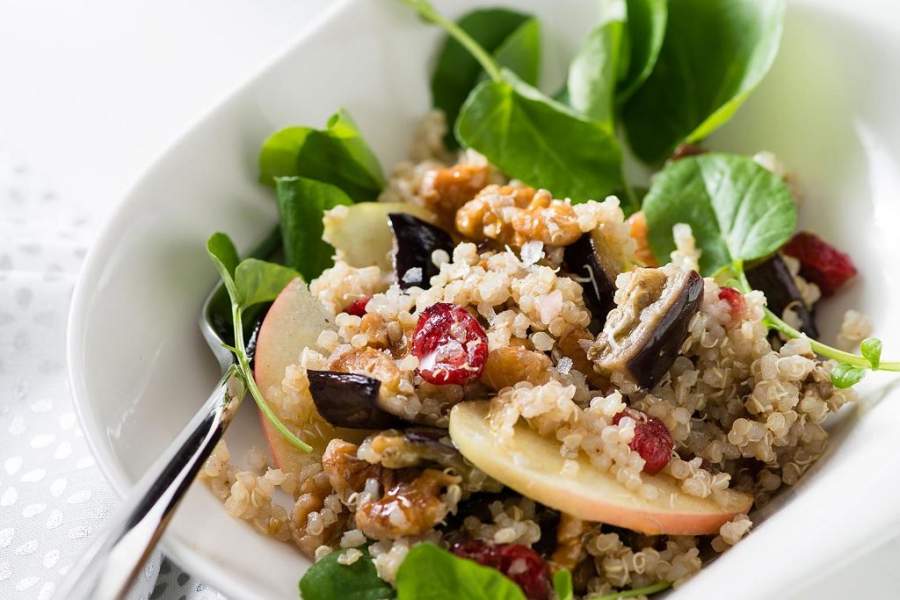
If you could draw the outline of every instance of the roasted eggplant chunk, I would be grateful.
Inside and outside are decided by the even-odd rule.
[[[394,268],[401,288],[406,289],[414,286],[427,287],[430,278],[440,272],[431,259],[434,250],[443,250],[452,255],[454,244],[452,239],[445,231],[410,214],[398,213],[389,213],[388,219],[395,238],[393,256]]]
[[[608,376],[620,371],[643,388],[651,389],[670,368],[687,336],[689,323],[699,309],[704,287],[703,279],[696,272],[680,269],[671,264],[660,268],[642,268],[633,270],[624,288],[616,292],[617,307],[610,312],[603,329],[588,354],[598,372]]]
[[[815,321],[815,315],[813,307],[807,306],[801,294],[791,273],[780,254],[775,254],[770,258],[754,266],[746,271],[747,278],[751,286],[765,294],[768,308],[778,316],[782,316],[786,308],[791,308],[800,320],[800,330],[815,339],[819,337],[819,331]]]
[[[379,391],[381,384],[377,379],[363,375],[341,372],[308,370],[307,374],[310,382],[310,392],[317,410],[323,419],[336,426],[357,429],[383,429],[398,425],[401,421],[396,417],[382,410],[378,405]]]
[[[615,306],[614,299],[616,278],[621,271],[621,267],[608,251],[604,241],[600,236],[585,233],[576,242],[565,248],[564,255],[564,262],[566,270],[579,279],[583,289],[583,296],[585,304],[592,314],[591,328],[595,333],[601,330],[606,321],[607,315]]]

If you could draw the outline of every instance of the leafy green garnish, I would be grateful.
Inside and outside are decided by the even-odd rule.
[[[399,600],[524,600],[525,596],[518,585],[495,569],[482,566],[473,561],[461,558],[430,543],[419,543],[410,550],[397,572],[396,585]]]
[[[878,369],[881,362],[881,356],[883,344],[880,339],[874,338],[867,338],[861,343],[860,348],[861,355],[868,360],[873,369]]]
[[[255,381],[246,349],[242,319],[245,311],[252,306],[273,300],[290,281],[300,275],[294,271],[284,266],[251,258],[237,263],[238,254],[230,238],[225,233],[215,233],[207,240],[207,252],[216,267],[231,300],[232,318],[234,333],[234,345],[229,348],[236,357],[235,373],[242,380],[245,389],[249,391],[260,411],[293,446],[307,453],[313,449],[297,437],[277,417],[263,397]]]
[[[796,224],[796,206],[784,181],[747,157],[727,154],[705,154],[673,162],[655,177],[650,191],[644,200],[643,208],[647,221],[651,248],[660,262],[664,264],[675,247],[672,237],[672,227],[679,223],[689,224],[701,252],[700,265],[703,274],[708,275],[737,261],[751,261],[768,255],[780,248],[793,234]]]
[[[608,19],[590,32],[570,65],[567,82],[568,100],[572,107],[590,119],[606,126],[611,133],[614,129],[614,121],[616,86],[620,73],[620,68],[627,56],[620,58],[620,53],[624,50],[623,39],[625,32],[625,14],[611,14]],[[624,2],[620,6],[624,12]]]
[[[592,199],[601,199],[622,185],[620,148],[611,133],[601,124],[587,120],[563,105],[544,96],[536,89],[518,80],[509,71],[504,71],[504,80],[483,82],[471,94],[463,107],[456,125],[457,137],[465,144],[477,150],[508,175],[533,186],[547,188],[559,197],[570,197],[575,203]]]
[[[339,205],[352,205],[352,199],[338,187],[330,184],[302,177],[278,177],[276,181],[276,190],[284,248],[286,264],[298,270],[308,282],[317,277],[327,268],[331,266],[334,249],[327,243],[322,240],[324,212]]]
[[[522,79],[536,85],[538,79],[540,58],[539,26],[536,20],[529,15],[502,8],[488,8],[469,12],[457,21],[457,25],[484,49],[493,55],[495,61],[517,73]],[[431,82],[431,89],[434,107],[444,111],[449,124],[453,124],[466,97],[486,73],[476,59],[455,38],[448,36],[439,54]],[[457,143],[451,130],[444,141],[451,148],[456,147]]]
[[[782,30],[784,0],[679,0],[668,4],[668,22],[663,45],[653,72],[624,108],[623,118],[629,141],[636,155],[646,162],[656,162],[666,157],[680,141],[695,142],[706,137],[730,118],[767,73],[777,53]]]
[[[630,98],[651,74],[656,63],[665,35],[667,16],[667,0],[626,0],[627,12],[626,30],[622,45],[629,51],[623,54],[621,62],[627,61],[627,69],[619,69],[620,73],[624,73],[618,84],[617,103],[622,104]]]
[[[282,177],[301,176],[332,184],[343,190],[355,201],[374,201],[383,188],[385,181],[378,159],[363,139],[358,128],[348,113],[342,109],[329,118],[325,129],[319,130],[307,127],[291,127],[275,133],[264,142],[259,156],[260,181],[273,186],[275,178]]]
[[[839,363],[833,369],[831,375],[831,380],[834,386],[841,389],[849,388],[857,384],[864,378],[865,370],[845,363]]]
[[[553,574],[553,588],[556,596],[556,600],[573,600],[574,596],[572,578],[571,574],[568,570],[562,569]]]
[[[342,551],[335,551],[319,560],[309,568],[298,583],[302,600],[388,600],[396,597],[393,588],[379,577],[372,560],[368,555],[364,555],[348,566],[337,562]]]

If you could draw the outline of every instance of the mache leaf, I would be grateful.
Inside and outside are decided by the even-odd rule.
[[[665,37],[656,65],[648,79],[624,107],[623,118],[629,142],[636,155],[644,161],[652,163],[662,160],[682,141],[695,142],[706,137],[730,118],[767,73],[776,56],[780,41],[784,8],[784,0],[673,0],[668,3],[668,16]]]
[[[553,588],[556,595],[556,600],[573,600],[574,596],[572,577],[571,572],[565,569],[563,569],[554,573],[553,578]]]
[[[603,124],[612,132],[614,127],[616,87],[622,62],[627,56],[622,56],[625,27],[624,3],[613,4],[609,2],[608,7],[618,7],[618,13],[612,12],[607,15],[607,20],[596,27],[590,32],[570,65],[567,82],[568,100],[573,108],[590,119]]]
[[[626,0],[627,18],[623,42],[623,48],[627,50],[627,65],[618,84],[617,101],[620,105],[631,97],[650,75],[656,63],[665,35],[667,16],[667,0]],[[623,65],[626,61],[624,57],[620,61]]]
[[[341,109],[329,118],[325,129],[320,130],[303,127],[291,127],[275,133],[264,142],[260,154],[261,182],[272,185],[278,177],[300,176],[332,184],[342,189],[355,201],[375,200],[384,186],[385,180],[380,164],[347,111]]]
[[[241,308],[245,309],[254,305],[274,300],[287,285],[294,279],[299,277],[299,273],[289,267],[253,258],[248,258],[241,262],[235,270],[235,285],[239,295]]]
[[[457,20],[458,26],[465,32],[499,63],[504,64],[531,84],[536,84],[540,60],[539,35],[539,25],[530,15],[503,8],[476,9]],[[444,111],[448,123],[452,127],[467,96],[485,74],[482,67],[464,46],[452,36],[448,36],[439,52],[430,85],[434,107]],[[458,145],[452,131],[446,135],[445,142],[451,149]]]
[[[338,561],[342,551],[335,551],[319,560],[310,567],[299,582],[299,589],[302,600],[388,600],[396,597],[394,591],[389,584],[379,578],[371,558],[366,554],[349,565],[342,565]]]
[[[709,275],[735,261],[750,261],[772,254],[790,238],[796,226],[796,207],[788,187],[783,180],[747,157],[715,153],[685,158],[672,163],[656,176],[642,206],[647,220],[650,246],[660,263],[668,262],[670,253],[675,249],[672,233],[673,226],[679,223],[689,224],[701,252],[700,265],[703,275]]]
[[[283,177],[276,180],[276,193],[280,219],[286,264],[300,272],[307,281],[311,281],[332,265],[333,248],[322,240],[324,212],[339,205],[349,205],[353,203],[350,197],[337,186],[303,177]]]
[[[526,600],[519,586],[495,569],[482,566],[473,561],[461,558],[430,543],[419,543],[410,550],[397,572],[396,585],[399,600]]]
[[[484,81],[472,92],[463,107],[456,125],[457,137],[466,145],[485,155],[491,163],[510,176],[533,186],[546,188],[558,197],[570,197],[575,203],[593,199],[601,200],[614,190],[622,187],[621,152],[615,137],[601,124],[590,121],[518,79],[511,72],[503,70],[504,81]]]

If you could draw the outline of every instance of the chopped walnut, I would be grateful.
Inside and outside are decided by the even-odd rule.
[[[325,500],[332,491],[328,475],[321,471],[303,480],[301,484],[298,497],[292,510],[290,527],[292,537],[299,548],[308,556],[313,556],[316,548],[333,540],[341,529],[341,523],[337,521],[317,532],[310,532],[308,526],[309,516],[313,513],[322,510],[325,504]]]
[[[608,379],[597,373],[594,368],[592,361],[588,358],[587,349],[594,343],[594,338],[587,329],[581,328],[568,332],[559,339],[557,347],[562,355],[571,359],[573,368],[585,376],[592,386],[604,390],[609,387]]]
[[[584,537],[591,529],[590,524],[565,513],[561,513],[560,520],[557,530],[557,545],[551,558],[551,563],[554,570],[565,569],[572,572],[586,555],[584,547]]]
[[[505,346],[494,350],[489,353],[481,381],[496,391],[512,386],[521,381],[526,381],[534,385],[541,385],[549,381],[549,371],[552,366],[551,360],[544,354],[521,346]]]
[[[442,521],[451,509],[441,496],[442,491],[449,486],[459,484],[460,478],[437,470],[427,469],[416,478],[410,481],[397,483],[387,489],[379,500],[365,499],[358,507],[356,513],[356,526],[369,537],[380,540],[422,535]]]
[[[563,246],[574,243],[582,234],[577,214],[569,202],[561,200],[555,200],[547,190],[521,187],[490,185],[459,209],[456,215],[456,227],[461,234],[476,240],[493,240],[501,244],[518,248],[530,241],[538,241],[548,245]]]
[[[372,313],[367,313],[362,318],[360,324],[360,333],[366,336],[368,345],[372,347],[383,349],[389,347],[389,335],[386,323],[380,315]]]
[[[630,216],[626,221],[629,226],[629,233],[631,237],[636,243],[637,247],[635,253],[635,257],[639,263],[647,267],[658,266],[656,259],[649,245],[648,236],[648,228],[645,215],[641,210]]]
[[[388,355],[372,347],[357,348],[342,352],[333,358],[329,364],[329,369],[334,371],[366,375],[378,379],[381,383],[380,395],[388,394],[397,395],[401,380],[401,374],[393,359]]]
[[[324,472],[333,489],[344,499],[348,498],[351,493],[362,491],[367,480],[371,478],[382,480],[382,467],[376,464],[372,464],[357,457],[357,451],[358,447],[354,444],[335,438],[330,441],[321,459]]]
[[[436,169],[427,172],[423,178],[420,190],[420,195],[426,207],[435,212],[444,223],[452,223],[458,210],[478,194],[490,182],[491,168],[488,164],[458,164],[451,167]]]

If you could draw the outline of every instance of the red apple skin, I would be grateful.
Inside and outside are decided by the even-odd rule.
[[[281,385],[288,366],[297,364],[301,353],[305,347],[315,347],[319,334],[326,329],[335,329],[318,301],[310,293],[305,283],[298,278],[291,282],[274,301],[259,331],[255,359],[254,376],[260,391],[275,413],[298,437],[312,446],[314,455],[320,455],[329,441],[335,437],[357,442],[368,432],[333,427],[319,416],[308,392],[301,394],[300,418],[291,418],[281,409],[284,393]],[[293,447],[260,412],[261,424],[276,466],[287,472],[295,472],[310,461],[311,456]]]
[[[545,505],[587,521],[606,523],[651,535],[704,535],[717,533],[720,527],[735,516],[749,511],[754,499],[746,494],[730,491],[724,505],[720,505],[711,498],[704,499],[688,495],[681,491],[677,481],[668,475],[642,475],[643,481],[656,486],[661,492],[656,500],[648,500],[622,486],[611,474],[595,469],[585,457],[580,458],[578,472],[573,475],[560,474],[564,464],[556,440],[543,437],[523,423],[519,423],[512,440],[506,443],[498,439],[490,427],[488,419],[488,402],[463,402],[452,409],[450,420],[450,437],[461,453],[479,469],[516,491]]]

